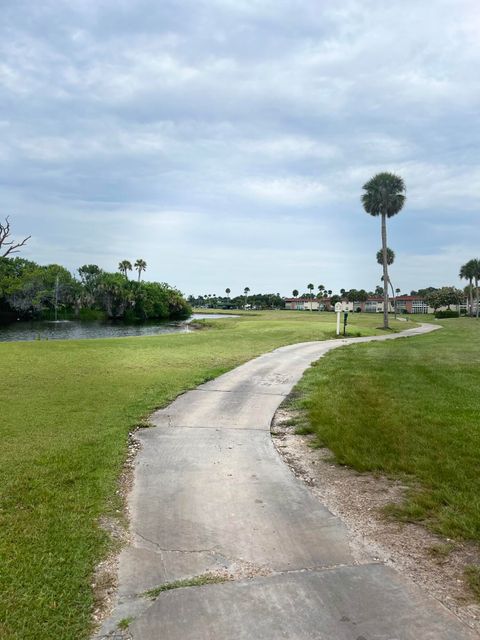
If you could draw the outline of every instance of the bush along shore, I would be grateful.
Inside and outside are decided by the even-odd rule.
[[[142,282],[140,269],[137,280],[128,279],[127,269],[123,269],[121,273],[108,273],[96,265],[84,265],[78,269],[78,278],[74,276],[65,268],[56,264],[41,266],[32,261],[19,258],[0,258],[0,324],[21,320],[69,318],[90,319],[105,319],[129,321],[163,320],[184,318],[190,316],[191,308],[179,290],[165,283],[151,282]],[[118,267],[127,262],[123,261]]]

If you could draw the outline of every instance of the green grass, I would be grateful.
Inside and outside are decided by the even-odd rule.
[[[216,328],[181,335],[95,340],[0,343],[1,380],[0,463],[0,638],[12,640],[79,640],[90,635],[93,597],[90,585],[94,566],[112,545],[108,537],[96,524],[101,514],[120,514],[122,506],[117,493],[117,482],[126,455],[128,432],[156,408],[165,405],[179,394],[261,353],[285,344],[333,337],[335,314],[302,312],[256,312],[238,318],[205,322]],[[351,315],[350,333],[373,334],[381,319],[373,314]]]
[[[119,621],[117,627],[122,630],[126,630],[134,620],[134,617],[130,616]]]
[[[473,565],[465,568],[465,575],[470,588],[480,602],[480,566]]]
[[[181,588],[194,587],[209,584],[214,584],[223,583],[230,580],[229,576],[208,573],[191,578],[183,579],[163,584],[158,586],[143,593],[142,595],[153,600],[157,598],[162,593],[167,591]]]
[[[405,480],[412,487],[405,504],[392,506],[389,511],[392,516],[407,521],[421,522],[444,536],[480,541],[480,419],[479,400],[480,378],[480,323],[474,319],[451,319],[438,322],[445,328],[432,334],[386,343],[371,343],[340,349],[330,353],[307,373],[296,390],[300,396],[292,402],[301,410],[300,428],[305,429],[305,422],[316,435],[317,444],[331,449],[339,463],[349,465],[360,471],[382,472]]]

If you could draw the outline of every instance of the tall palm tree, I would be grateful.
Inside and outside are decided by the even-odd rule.
[[[225,292],[227,296],[228,298],[229,296],[231,291],[230,288],[226,288]]]
[[[313,293],[314,287],[313,283],[309,283],[307,286],[310,292],[310,311],[312,311],[312,303]]]
[[[141,278],[141,273],[146,270],[147,264],[143,259],[137,259],[134,265],[135,270],[139,271],[138,272],[138,282],[140,282]]]
[[[394,263],[395,257],[395,252],[387,246],[387,265],[390,266]],[[388,281],[392,292],[394,311],[394,315],[395,319],[397,318],[396,299],[394,289],[390,277]],[[383,266],[383,251],[381,248],[376,255],[377,263]],[[382,276],[381,280],[384,281],[384,276]]]
[[[384,284],[384,308],[383,312],[384,320],[383,324],[385,329],[389,329],[388,318],[388,285],[387,240],[386,219],[392,217],[400,212],[404,205],[406,199],[405,192],[406,191],[405,184],[402,178],[392,173],[384,172],[376,175],[363,185],[363,189],[365,192],[361,197],[362,203],[365,210],[369,215],[381,217],[382,253]]]
[[[460,269],[459,276],[461,279],[465,279],[469,281],[469,295],[470,315],[473,315],[473,282],[475,275],[475,260],[472,259],[463,265]],[[478,298],[478,290],[477,292],[477,300]]]
[[[295,289],[292,292],[293,297],[296,298],[298,297],[299,293],[299,291]]]
[[[480,305],[479,294],[480,267],[480,259],[477,258],[472,260],[473,265],[475,285],[476,291],[476,318],[479,319],[479,309]]]
[[[250,289],[249,287],[245,287],[244,289],[245,301],[245,309],[247,305],[248,295],[249,291],[250,293]]]
[[[128,271],[132,271],[132,265],[130,261],[126,260],[122,260],[119,264],[118,267],[119,271],[128,279]]]

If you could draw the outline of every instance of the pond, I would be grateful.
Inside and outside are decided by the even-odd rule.
[[[73,321],[44,321],[20,322],[0,327],[0,342],[43,340],[67,340],[140,336],[146,336],[177,333],[187,333],[193,330],[190,326],[191,321],[202,319],[232,318],[238,316],[231,314],[207,314],[195,313],[186,320],[153,323],[125,324],[120,322],[110,323]]]

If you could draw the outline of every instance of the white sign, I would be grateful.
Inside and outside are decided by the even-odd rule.
[[[336,335],[338,336],[340,333],[340,315],[342,310],[342,306],[343,306],[341,302],[337,302],[335,305],[335,311],[337,314],[337,320]]]

